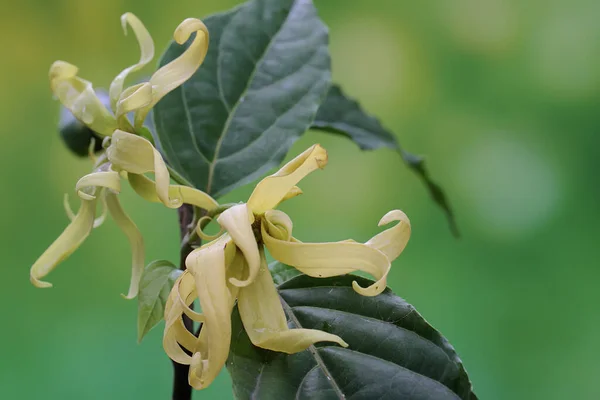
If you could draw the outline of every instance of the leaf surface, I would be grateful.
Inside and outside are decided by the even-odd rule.
[[[141,277],[138,296],[138,342],[140,342],[147,333],[163,319],[165,306],[170,292],[176,280],[183,273],[170,262],[165,260],[156,260],[147,265]]]
[[[154,109],[157,141],[171,166],[196,187],[218,197],[237,187],[256,179],[281,162],[294,141],[309,128],[330,85],[330,61],[327,29],[318,17],[311,0],[252,0],[229,12],[213,15],[204,20],[210,32],[210,44],[207,56],[202,66],[186,83],[163,98]],[[182,54],[186,47],[172,43],[161,58],[161,65],[166,64]]]
[[[460,359],[454,349],[442,335],[427,323],[413,307],[388,289],[379,296],[365,297],[358,295],[352,288],[353,279],[366,288],[372,281],[351,275],[324,279],[312,278],[302,275],[291,279],[279,286],[280,297],[291,328],[298,327],[318,329],[341,336],[350,346],[345,348],[327,343],[320,343],[302,352],[291,355],[264,350],[253,346],[243,328],[237,308],[233,315],[233,335],[230,355],[227,366],[232,378],[236,399],[385,399],[452,399],[475,400],[469,379]]]

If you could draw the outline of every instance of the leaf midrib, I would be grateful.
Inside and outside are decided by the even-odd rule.
[[[206,192],[210,194],[212,187],[215,167],[224,138],[229,131],[229,127],[233,119],[233,116],[237,110],[240,103],[241,105],[240,99],[246,95],[257,72],[259,67],[262,63],[266,54],[268,53],[276,39],[289,19],[297,4],[295,0],[289,12],[277,31],[269,41],[263,52],[257,61],[250,75],[246,86],[236,101],[230,112],[222,130],[216,145],[213,160],[210,162],[207,183]],[[219,42],[219,55],[217,61],[217,74],[220,75],[219,71],[221,63],[221,51],[222,41]],[[222,31],[225,32],[234,20],[236,16],[235,14]],[[217,80],[219,88],[220,95],[223,94],[221,86],[220,80]]]
[[[319,367],[324,374],[327,378],[335,392],[339,400],[345,400],[346,398],[344,394],[334,378],[328,369],[318,351],[314,345],[310,345],[308,349],[317,364],[316,367]],[[292,309],[282,296],[279,296],[283,307],[287,315],[298,328],[303,328],[299,321],[296,317]]]

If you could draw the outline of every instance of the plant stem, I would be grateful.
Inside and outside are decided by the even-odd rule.
[[[183,204],[178,210],[180,233],[182,244],[180,251],[180,269],[185,271],[185,260],[192,250],[191,242],[183,241],[189,231],[189,227],[194,219],[194,211],[192,206],[188,204]],[[192,388],[189,386],[188,379],[189,366],[180,364],[172,361],[174,372],[173,385],[172,400],[191,400],[192,392]],[[191,332],[193,332],[193,321],[183,314],[183,319],[185,327]],[[193,308],[193,304],[189,306]]]

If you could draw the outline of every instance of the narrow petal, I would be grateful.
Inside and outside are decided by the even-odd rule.
[[[209,35],[208,30],[202,21],[193,18],[189,18],[181,22],[174,32],[174,39],[178,44],[182,45],[190,38],[193,33],[196,33],[195,37],[191,43],[181,56],[161,68],[154,73],[149,82],[152,89],[152,100],[148,105],[138,110],[135,117],[135,128],[141,127],[146,116],[150,109],[165,95],[181,85],[191,77],[203,62],[208,49],[209,39]]]
[[[105,197],[108,210],[111,216],[118,226],[126,236],[130,244],[132,255],[132,269],[130,285],[126,299],[132,299],[136,297],[138,293],[139,283],[145,264],[145,251],[143,238],[139,230],[135,224],[124,211],[118,199],[117,195],[107,190]]]
[[[207,194],[197,189],[191,187],[179,185],[169,185],[168,191],[169,197],[179,199],[184,203],[193,205],[209,211],[215,208],[219,205],[217,201]],[[157,194],[156,183],[146,176],[132,173],[128,173],[128,179],[131,186],[137,194],[146,200],[152,202],[161,202]]]
[[[156,193],[161,202],[166,206],[170,208],[179,208],[183,203],[181,198],[169,198],[170,177],[165,163],[160,154],[148,140],[140,136],[119,130],[116,130],[112,136],[111,143],[106,152],[109,159],[115,168],[123,170],[129,173],[138,174],[143,174],[149,172],[153,172],[156,180]]]
[[[119,174],[114,171],[99,171],[84,176],[76,183],[76,190],[81,200],[81,204],[78,212],[75,216],[66,202],[67,215],[71,218],[71,223],[43,254],[38,259],[31,268],[30,277],[31,283],[38,287],[52,287],[50,283],[40,281],[40,278],[44,277],[78,248],[88,236],[95,223],[97,196],[103,197],[104,190],[110,189],[118,192],[120,188]]]
[[[52,284],[40,280],[53,270],[57,265],[73,253],[87,237],[91,231],[94,223],[96,204],[96,198],[90,200],[81,199],[81,207],[73,220],[62,233],[38,259],[31,268],[30,273],[30,280],[33,285],[40,288],[52,287]]]
[[[386,287],[386,280],[391,264],[387,256],[382,252],[374,248],[361,243],[347,241],[327,243],[302,243],[292,237],[289,241],[278,239],[277,236],[282,237],[279,229],[274,231],[269,229],[270,223],[262,223],[261,228],[262,238],[271,255],[277,260],[283,263],[294,267],[307,275],[315,277],[327,277],[343,275],[359,270],[369,273],[378,281],[367,288],[360,287],[357,283],[353,281],[353,287],[359,294],[367,296],[374,296],[381,293]],[[273,210],[264,214],[267,221],[272,218]],[[278,224],[279,228],[284,225]]]
[[[326,167],[327,161],[327,151],[317,144],[311,147],[282,167],[277,173],[265,178],[257,185],[248,201],[248,205],[254,214],[259,215],[263,214],[268,210],[275,208],[280,202],[296,192],[295,185],[307,175],[317,169]]]
[[[72,112],[74,116],[92,130],[101,135],[110,136],[117,127],[116,119],[103,104],[94,91],[91,83],[78,77],[78,67],[63,61],[57,61],[52,64],[49,72],[49,76],[51,89],[54,94],[64,106]]]
[[[125,35],[127,35],[127,25],[129,25],[133,31],[139,44],[141,54],[138,63],[135,64],[125,69],[117,75],[110,86],[109,93],[112,109],[116,114],[117,103],[122,93],[125,80],[129,74],[139,70],[151,62],[154,56],[154,43],[148,31],[141,21],[133,14],[128,12],[121,16],[121,22]]]
[[[196,289],[205,319],[199,341],[193,356],[197,362],[192,361],[194,366],[193,377],[190,371],[190,382],[194,381],[194,387],[200,389],[209,385],[219,373],[228,357],[231,338],[231,316],[232,304],[226,278],[226,252],[228,246],[235,253],[235,249],[231,240],[226,235],[208,245],[192,252],[186,260],[186,267],[195,279]]]
[[[261,265],[258,275],[252,284],[239,290],[238,306],[244,327],[253,344],[259,347],[274,351],[284,352],[290,354],[302,351],[314,343],[323,341],[334,342],[347,348],[347,344],[338,336],[314,329],[289,329],[285,315],[276,289],[265,259],[264,250],[261,249]]]
[[[252,229],[252,225],[254,218],[246,204],[239,204],[228,209],[221,214],[217,219],[218,223],[228,232],[236,246],[241,250],[245,257],[248,265],[249,274],[247,279],[243,281],[239,280],[234,277],[230,277],[229,281],[233,284],[239,287],[243,287],[252,283],[256,276],[260,267],[260,257],[256,238]]]
[[[405,213],[399,210],[392,210],[382,217],[382,218],[377,226],[383,226],[398,220],[398,224],[376,235],[364,244],[377,249],[385,254],[388,258],[391,261],[395,260],[402,252],[406,246],[410,237],[411,231],[411,227],[410,222]]]

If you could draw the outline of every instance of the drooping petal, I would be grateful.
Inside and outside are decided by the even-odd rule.
[[[168,64],[162,67],[153,74],[149,82],[152,89],[152,93],[150,102],[136,112],[134,125],[136,129],[142,126],[145,118],[150,109],[163,97],[168,93],[178,87],[190,78],[203,62],[208,49],[209,39],[209,35],[208,30],[202,21],[193,18],[189,18],[181,22],[174,32],[174,39],[177,43],[182,45],[190,38],[192,34],[196,33],[195,38],[182,55]],[[146,96],[146,93],[140,93],[139,96]]]
[[[124,211],[116,194],[112,192],[108,191],[105,196],[107,208],[112,218],[127,237],[130,244],[132,256],[131,275],[130,285],[126,299],[132,299],[136,297],[138,293],[139,283],[145,264],[145,251],[143,238],[139,230],[135,224]]]
[[[195,279],[197,293],[205,320],[197,346],[194,351],[192,362],[194,367],[190,374],[190,382],[198,389],[208,386],[215,378],[223,367],[228,356],[231,337],[231,314],[233,303],[230,298],[230,292],[227,286],[226,272],[228,257],[230,262],[235,254],[235,247],[230,238],[226,235],[204,247],[197,249],[190,254],[186,260],[186,267]],[[226,257],[227,252],[233,255]]]
[[[100,196],[99,201],[100,199],[100,203],[101,211],[100,216],[96,217],[93,224],[93,228],[97,228],[101,226],[105,222],[107,213],[107,209],[105,196]],[[72,210],[70,206],[69,199],[69,195],[65,192],[63,199],[63,204],[64,208],[69,220],[73,221],[76,215]]]
[[[40,278],[44,277],[78,248],[88,236],[95,222],[96,207],[98,196],[102,197],[105,190],[109,189],[117,192],[120,191],[120,181],[118,173],[114,171],[99,171],[84,176],[76,183],[76,190],[81,200],[80,208],[76,216],[66,206],[68,216],[72,217],[72,221],[63,232],[38,259],[30,269],[30,280],[36,287],[51,287],[51,283],[40,281]]]
[[[353,281],[353,288],[360,294],[366,296],[374,296],[381,293],[386,287],[386,278],[392,263],[385,254],[377,249],[364,244],[351,241],[324,243],[303,243],[291,237],[289,241],[279,239],[282,233],[280,229],[272,230],[269,223],[262,223],[261,228],[262,238],[271,255],[277,260],[283,263],[294,267],[307,275],[314,277],[328,277],[346,274],[359,270],[369,273],[378,281],[367,288],[360,287],[357,283]],[[271,210],[264,215],[267,221],[277,215],[280,220],[282,212]],[[274,225],[281,227],[286,225],[280,223]]]
[[[188,310],[194,313],[189,306],[197,296],[196,291],[194,278],[189,271],[184,271],[182,275],[177,279],[171,291],[166,304],[164,317],[165,321],[165,326],[163,338],[163,346],[166,353],[172,360],[181,364],[190,365],[192,357],[184,351],[182,347],[190,352],[194,352],[197,342],[197,338],[187,330],[183,323],[182,316]],[[197,314],[202,317],[196,317],[192,320],[199,320],[204,323],[204,318],[202,314]]]
[[[254,221],[254,217],[248,208],[246,204],[239,204],[228,209],[221,213],[217,219],[218,223],[228,232],[236,246],[241,250],[245,257],[248,265],[249,274],[247,279],[242,281],[230,276],[229,281],[236,286],[243,287],[252,283],[260,268],[260,257],[256,238],[251,225]]]
[[[125,35],[127,35],[127,25],[129,25],[133,31],[139,44],[141,54],[138,63],[135,64],[125,69],[117,75],[110,86],[109,93],[112,108],[115,113],[117,112],[117,103],[122,93],[125,80],[129,74],[139,70],[151,62],[154,56],[154,43],[148,31],[141,21],[133,14],[129,12],[121,15],[121,22]]]
[[[299,352],[304,350],[314,343],[323,341],[334,342],[346,347],[348,346],[339,336],[313,329],[289,329],[285,315],[264,255],[264,250],[261,249],[261,265],[258,275],[251,285],[240,289],[238,297],[238,307],[245,330],[253,344],[259,347],[274,351],[284,352],[290,354]]]
[[[169,185],[168,191],[169,197],[179,199],[184,203],[192,205],[209,211],[215,208],[219,205],[217,201],[207,194],[202,191],[191,187],[180,185]],[[157,194],[156,183],[149,178],[143,175],[131,173],[128,173],[128,179],[131,186],[137,194],[146,200],[152,202],[161,202]]]
[[[52,287],[52,284],[40,280],[53,270],[57,265],[73,253],[83,242],[87,237],[91,231],[94,223],[96,204],[96,198],[90,200],[81,199],[81,204],[79,210],[72,221],[62,233],[37,260],[30,269],[30,280],[33,285],[40,288]]]
[[[116,130],[111,139],[111,143],[106,152],[108,158],[116,168],[135,174],[142,174],[150,172],[154,173],[156,181],[156,193],[161,202],[166,206],[170,208],[179,208],[183,203],[181,198],[170,198],[169,194],[170,176],[165,163],[160,154],[148,140],[140,136],[119,130]]]
[[[201,356],[208,351],[210,342],[210,331],[201,329],[196,348],[196,352],[193,356],[191,361],[189,375],[189,385],[199,390],[208,387],[210,383],[205,381],[206,377],[202,372],[208,370],[208,360]],[[233,277],[239,280],[243,278],[244,273],[248,270],[245,257],[241,251],[237,250],[231,262],[227,267],[226,273],[228,277]],[[228,282],[227,287],[229,291],[229,310],[232,310],[240,288]],[[226,255],[226,264],[228,263],[227,259],[232,257]],[[230,247],[235,250],[235,245]]]
[[[385,254],[388,258],[391,261],[395,260],[402,252],[406,246],[410,237],[411,231],[411,227],[410,222],[405,213],[400,210],[392,210],[382,217],[377,226],[383,226],[398,220],[398,224],[376,235],[364,244],[377,249]]]
[[[91,83],[78,77],[78,68],[72,64],[62,61],[57,61],[52,64],[49,72],[49,76],[51,89],[54,94],[65,107],[70,110],[73,115],[92,130],[101,135],[110,136],[117,127],[117,123],[115,118],[103,104],[94,91]]]
[[[297,193],[294,188],[297,183],[310,173],[317,169],[326,167],[327,161],[327,151],[317,144],[311,147],[285,165],[276,173],[263,179],[262,181],[258,183],[248,201],[248,206],[253,213],[257,215],[262,215],[268,210],[275,208],[280,202],[291,194]]]

